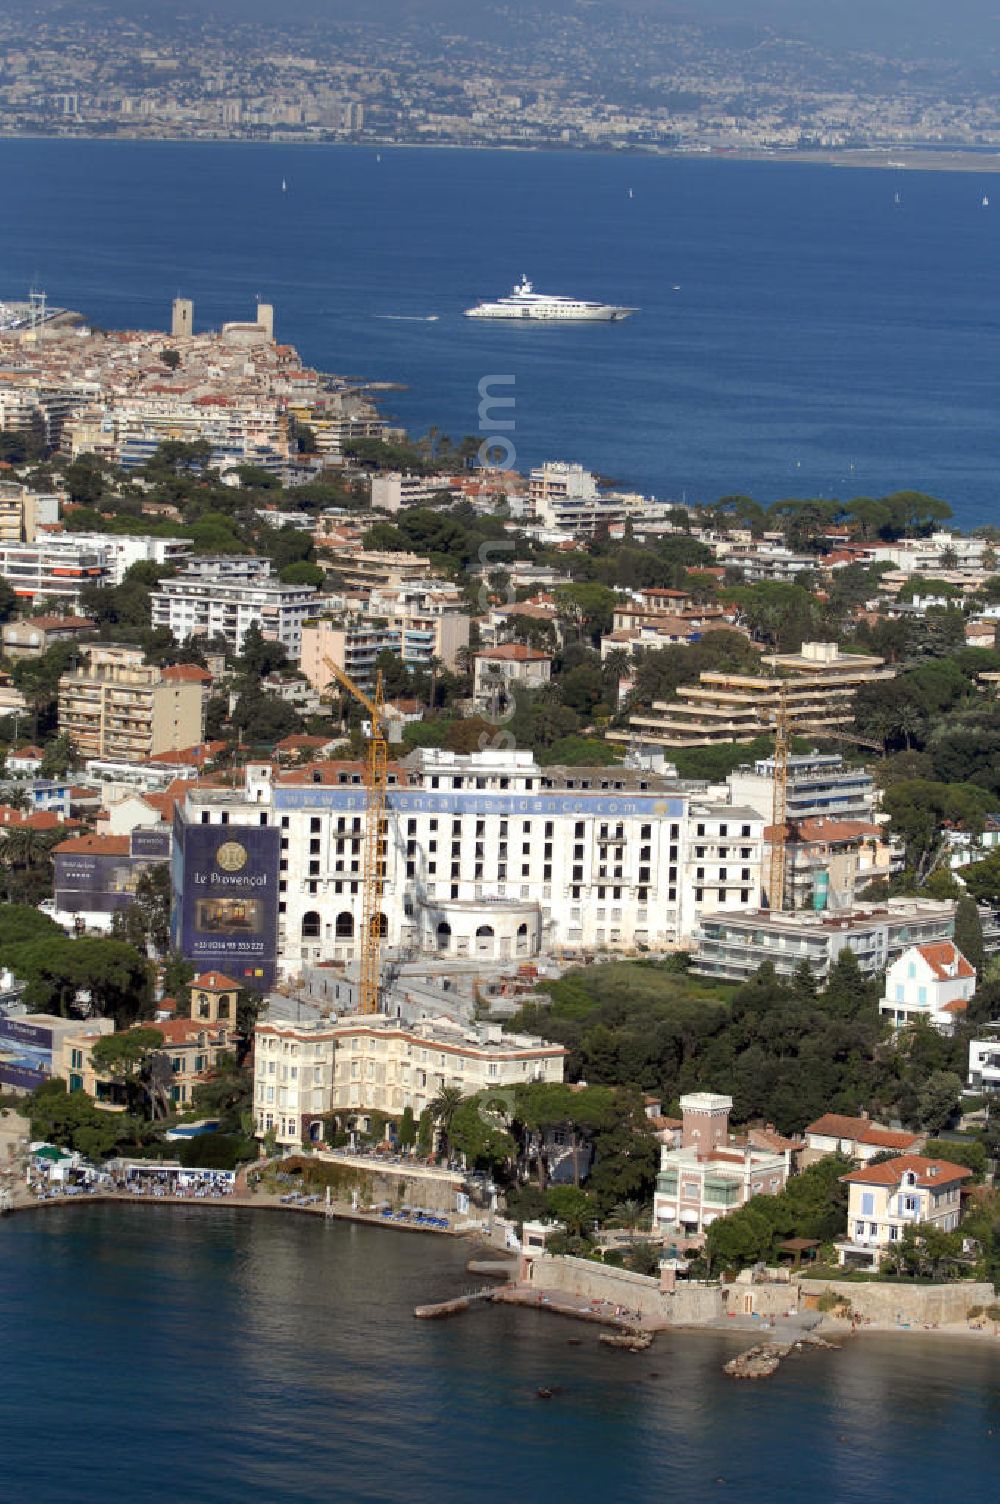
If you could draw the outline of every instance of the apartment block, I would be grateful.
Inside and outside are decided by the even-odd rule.
[[[454,483],[454,476],[446,474],[430,476],[396,472],[383,472],[370,478],[370,496],[373,509],[394,513],[405,507],[425,504],[443,492],[450,494]]]
[[[105,585],[109,583],[109,575],[104,552],[68,537],[41,538],[35,543],[0,543],[0,574],[8,583],[18,597],[30,603],[41,601],[56,602],[78,610],[82,591],[87,585]]]
[[[804,643],[801,654],[765,656],[761,663],[774,671],[768,676],[703,671],[698,684],[680,686],[674,702],[655,702],[650,710],[631,715],[629,731],[609,733],[612,740],[649,742],[669,747],[693,747],[751,741],[772,731],[780,702],[784,699],[793,734],[831,735],[854,722],[854,695],[862,685],[895,676],[880,657],[841,654],[834,643]]]
[[[364,601],[335,615],[303,626],[301,668],[313,687],[321,691],[328,687],[331,675],[325,661],[330,658],[361,684],[370,683],[379,652],[390,651],[414,668],[430,668],[435,661],[452,671],[458,667],[458,654],[469,644],[471,621],[456,590],[443,583],[416,583],[371,590]]]
[[[781,977],[790,977],[805,963],[818,982],[826,978],[842,950],[852,949],[863,972],[870,977],[882,971],[911,945],[953,940],[956,908],[953,901],[892,897],[881,905],[860,904],[845,912],[836,914],[807,912],[785,913],[767,910],[702,917],[697,927],[692,969],[696,974],[734,981],[745,981],[767,961]]]
[[[333,566],[347,590],[365,591],[370,589],[393,588],[426,580],[433,574],[430,559],[413,553],[357,549],[346,556],[337,558]]]
[[[138,535],[74,532],[71,536],[74,542],[84,547],[89,547],[102,556],[107,572],[107,583],[112,586],[120,586],[128,569],[138,562],[150,562],[160,565],[179,565],[191,551],[192,543],[185,539],[162,538],[151,535]]]
[[[223,637],[238,653],[251,626],[256,625],[266,639],[283,643],[290,658],[297,660],[301,655],[303,623],[315,609],[316,595],[312,587],[284,584],[276,578],[224,579],[194,571],[186,571],[173,578],[163,580],[151,596],[153,627],[167,627],[179,643],[196,636]]]
[[[55,494],[33,492],[29,488],[18,483],[0,483],[0,543],[35,543],[40,527],[55,525],[59,517],[60,497]]]
[[[794,825],[803,820],[830,817],[840,820],[871,821],[875,805],[876,792],[873,775],[865,768],[846,766],[841,755],[815,752],[788,757],[786,806],[788,823]],[[774,758],[769,757],[737,768],[728,776],[727,785],[733,802],[751,806],[769,820],[773,809],[774,789]]]
[[[133,662],[102,662],[93,655],[86,664],[64,674],[59,681],[58,716],[60,733],[68,736],[81,757],[145,759],[163,752],[177,751],[198,744],[203,738],[203,693],[201,683],[168,678],[159,667]]]
[[[267,467],[287,461],[289,454],[287,420],[279,404],[261,397],[208,393],[185,401],[182,396],[129,398],[112,396],[99,405],[81,409],[67,420],[62,443],[73,458],[85,453],[97,453],[127,468],[136,468],[148,462],[165,441],[206,442],[211,447],[210,463],[221,471],[243,463]]]

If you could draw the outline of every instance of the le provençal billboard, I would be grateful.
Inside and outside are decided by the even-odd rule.
[[[173,861],[175,941],[185,957],[201,971],[217,969],[253,989],[274,983],[277,948],[280,832],[277,828],[239,825],[186,825],[176,822]]]
[[[30,1015],[0,1018],[0,1085],[32,1091],[52,1075],[53,1037],[52,1028],[32,1022]]]

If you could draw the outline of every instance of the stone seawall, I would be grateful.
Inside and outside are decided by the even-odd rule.
[[[454,1215],[456,1208],[456,1194],[463,1186],[462,1177],[450,1172],[380,1163],[378,1159],[330,1155],[321,1153],[291,1156],[279,1166],[287,1172],[291,1168],[300,1169],[305,1183],[313,1190],[324,1191],[328,1185],[335,1199],[348,1202],[355,1191],[362,1206],[388,1204],[396,1209],[404,1206],[421,1207],[429,1211]]]
[[[970,1309],[975,1306],[987,1307],[996,1301],[992,1284],[961,1281],[936,1285],[916,1285],[908,1283],[833,1281],[804,1279],[799,1281],[800,1307],[815,1308],[821,1295],[828,1290],[850,1303],[851,1311],[862,1318],[881,1323],[922,1326],[966,1321]]]
[[[675,1324],[701,1324],[724,1315],[722,1292],[720,1286],[682,1285],[673,1291],[664,1291],[656,1278],[600,1265],[595,1262],[570,1256],[544,1257],[532,1259],[527,1272],[529,1282],[534,1288],[571,1295],[582,1300],[607,1302],[612,1306],[638,1312],[643,1316]]]

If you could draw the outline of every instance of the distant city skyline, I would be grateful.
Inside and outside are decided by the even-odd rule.
[[[989,148],[1000,145],[996,98],[1000,73],[1000,24],[986,0],[958,0],[945,17],[931,0],[833,0],[698,0],[625,0],[598,8],[591,0],[505,6],[486,0],[470,8],[453,0],[385,0],[373,10],[356,0],[290,0],[278,16],[260,0],[214,0],[210,12],[193,11],[188,0],[114,0],[67,7],[39,0],[31,12],[0,0],[0,132],[246,139],[353,140],[599,147],[839,150],[851,146]]]

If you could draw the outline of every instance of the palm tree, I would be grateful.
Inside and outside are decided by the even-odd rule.
[[[20,869],[28,870],[44,866],[50,857],[53,840],[62,838],[62,832],[40,831],[28,823],[23,823],[7,828],[0,849],[0,862],[10,870]]]
[[[459,1088],[442,1085],[429,1105],[429,1111],[433,1122],[441,1135],[443,1151],[446,1158],[450,1156],[450,1134],[456,1113],[462,1101],[462,1094]]]
[[[643,1218],[644,1210],[642,1204],[634,1200],[627,1200],[618,1204],[613,1208],[611,1220],[617,1225],[627,1229],[634,1230]]]

